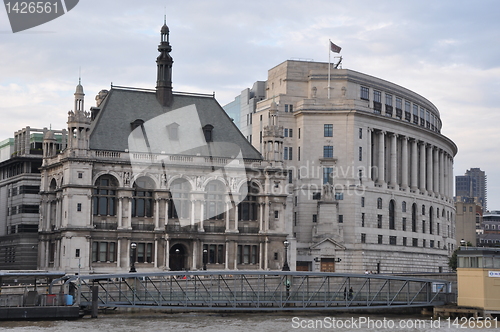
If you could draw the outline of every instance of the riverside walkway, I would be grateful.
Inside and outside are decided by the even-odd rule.
[[[320,310],[371,309],[397,307],[422,307],[442,305],[447,301],[449,285],[446,281],[440,280],[371,274],[367,275],[317,272],[251,271],[214,271],[207,271],[115,274],[71,276],[63,281],[66,286],[72,284],[71,288],[76,289],[75,300],[82,307],[89,306],[111,308],[119,307],[240,311]]]

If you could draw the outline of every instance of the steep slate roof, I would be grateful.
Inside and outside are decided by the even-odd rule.
[[[140,139],[144,140],[143,132],[150,147],[145,150],[155,153],[164,152],[169,154],[172,146],[169,142],[167,126],[174,122],[179,123],[181,129],[189,129],[189,136],[204,137],[202,127],[206,125],[213,125],[212,138],[213,142],[207,145],[204,141],[195,147],[191,146],[187,149],[181,149],[182,152],[174,151],[174,153],[189,155],[196,155],[232,158],[237,157],[240,149],[244,159],[262,159],[261,155],[245,138],[217,101],[212,97],[207,95],[181,94],[174,93],[173,104],[169,107],[164,107],[156,100],[155,90],[135,90],[123,88],[112,87],[102,104],[99,112],[91,125],[90,148],[94,150],[123,151],[128,149],[132,152],[129,139],[133,129],[131,124],[136,120],[144,121],[142,133],[140,127],[134,131],[134,135],[139,133]],[[188,118],[181,119],[174,121],[185,109],[189,109]]]

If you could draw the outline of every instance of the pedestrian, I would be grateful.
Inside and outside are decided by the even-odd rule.
[[[350,287],[349,292],[349,300],[352,300],[353,296],[353,289],[354,288]]]

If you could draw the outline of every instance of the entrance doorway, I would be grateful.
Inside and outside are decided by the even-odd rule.
[[[321,272],[335,272],[335,259],[333,258],[321,258]]]
[[[181,271],[185,270],[187,265],[186,262],[187,255],[187,251],[184,245],[180,244],[175,244],[170,248],[169,255],[170,256],[169,261],[169,266],[171,271]]]

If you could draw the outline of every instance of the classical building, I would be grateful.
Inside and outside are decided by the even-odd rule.
[[[447,270],[448,257],[455,248],[455,210],[453,198],[453,159],[457,151],[456,145],[441,133],[442,124],[439,111],[430,101],[414,92],[388,81],[347,69],[328,69],[329,63],[298,61],[286,61],[269,70],[266,85],[266,99],[258,102],[252,121],[252,144],[269,160],[284,160],[288,177],[287,194],[292,196],[293,213],[291,265],[298,270],[353,272],[385,272],[438,271]],[[279,135],[272,131],[279,128]]]
[[[485,247],[500,247],[500,211],[489,211],[482,216],[481,225],[477,241],[478,246]]]
[[[0,147],[0,270],[30,270],[37,269],[38,228],[40,195],[40,167],[42,163],[42,143],[44,135],[48,130],[47,128],[39,129],[27,127],[15,132],[14,137],[4,140]],[[63,131],[56,131],[55,135],[57,147],[63,145]]]
[[[285,221],[289,216],[286,206],[287,196],[282,189],[286,180],[281,162],[267,163],[258,151],[244,138],[213,96],[172,91],[172,61],[168,28],[165,24],[161,30],[160,54],[157,59],[157,87],[153,90],[112,86],[110,90],[102,90],[96,97],[96,105],[87,112],[84,107],[84,92],[81,83],[76,87],[74,108],[68,115],[68,143],[60,152],[50,131],[45,135],[43,163],[41,167],[41,213],[39,229],[39,269],[62,270],[68,272],[105,273],[134,271],[149,272],[170,270],[221,269],[281,269],[284,263],[284,242],[288,233]]]

